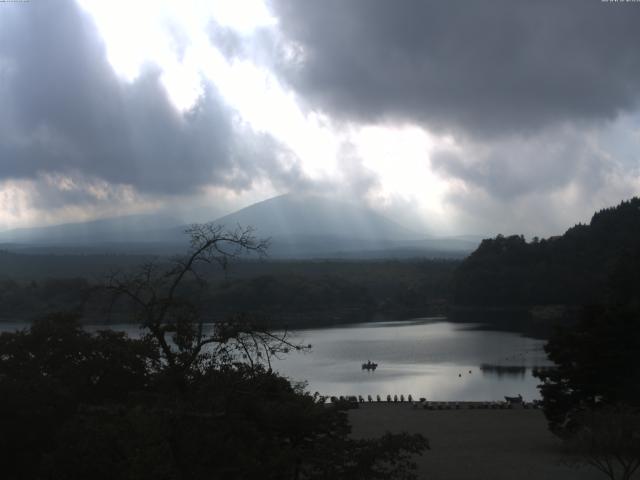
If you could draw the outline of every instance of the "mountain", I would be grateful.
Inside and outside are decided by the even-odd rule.
[[[381,241],[414,239],[420,237],[420,235],[366,207],[347,202],[310,195],[296,195],[286,194],[256,203],[224,217],[217,219],[215,222],[229,226],[238,224],[253,226],[261,236],[276,237],[337,237],[363,239],[376,239]]]
[[[253,225],[258,236],[271,238],[270,257],[369,259],[376,258],[405,258],[426,256],[445,257],[455,257],[464,256],[476,247],[478,243],[462,239],[428,238],[364,206],[340,200],[310,195],[295,195],[287,194],[260,202],[218,219],[216,223],[230,227],[237,225]]]
[[[362,205],[319,196],[288,194],[262,201],[217,219],[213,222],[233,230],[237,225],[254,227],[257,237],[272,239],[268,254],[273,258],[320,258],[353,259],[432,257],[463,257],[477,247],[477,241],[461,238],[431,238],[410,229]],[[173,254],[183,252],[188,244],[184,233],[185,227],[173,218],[160,215],[135,215],[44,227],[24,228],[0,232],[0,249],[33,253],[55,253],[64,254],[109,252],[147,254]]]
[[[156,215],[131,215],[126,216],[42,227],[22,228],[0,232],[0,242],[7,248],[32,247],[30,248],[45,247],[50,248],[54,246],[61,249],[78,246],[102,248],[106,245],[113,244],[138,243],[144,244],[155,243],[184,243],[183,237],[175,226],[179,222],[170,216]]]

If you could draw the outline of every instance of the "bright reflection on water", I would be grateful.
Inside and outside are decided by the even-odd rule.
[[[382,322],[296,331],[293,336],[296,342],[312,345],[312,351],[305,353],[294,352],[273,363],[273,368],[294,381],[307,381],[309,391],[329,396],[349,395],[376,396],[410,394],[415,398],[424,397],[434,401],[502,400],[505,395],[512,396],[520,394],[527,400],[540,398],[536,386],[539,382],[532,375],[532,367],[549,365],[543,350],[544,341],[525,337],[514,333],[480,330],[476,329],[477,325],[451,323],[442,318],[433,318],[398,322]],[[111,325],[112,329],[125,331],[132,337],[140,336],[138,325]],[[378,363],[378,368],[373,372],[363,371],[360,365],[368,360]],[[24,323],[8,324],[0,324],[0,330],[14,330],[27,327]],[[91,326],[89,330],[101,329],[106,327]]]
[[[527,400],[539,397],[537,388],[538,380],[532,376],[532,367],[549,365],[542,347],[545,341],[524,337],[513,333],[475,330],[473,325],[455,324],[439,319],[420,319],[406,322],[385,322],[296,332],[296,339],[304,344],[311,343],[313,348],[310,353],[294,353],[274,363],[274,369],[295,381],[307,380],[310,392],[317,391],[324,395],[380,395],[383,399],[388,394],[411,394],[414,398],[425,397],[431,400],[502,400],[505,395],[514,396],[520,393]],[[363,371],[360,365],[368,360],[378,363],[378,368],[373,372]]]

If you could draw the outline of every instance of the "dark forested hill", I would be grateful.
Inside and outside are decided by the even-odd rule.
[[[207,322],[236,313],[245,313],[265,317],[277,326],[299,327],[369,320],[376,318],[399,319],[443,313],[450,296],[452,273],[459,262],[451,260],[414,260],[403,261],[235,261],[223,272],[218,266],[199,269],[200,278],[209,281],[206,290],[192,289],[199,294],[190,300],[199,305]],[[118,255],[39,255],[17,254],[0,251],[0,321],[29,320],[56,311],[72,311],[81,315],[83,321],[94,323],[126,321],[128,312],[124,305],[110,306],[110,298],[105,292],[95,288],[104,282],[109,272],[135,270],[141,263],[154,261],[161,266],[167,258]],[[188,281],[185,288],[192,288]]]
[[[596,212],[588,225],[579,224],[569,229],[564,235],[540,240],[535,238],[529,243],[521,236],[501,236],[485,240],[459,267],[454,278],[454,298],[457,305],[499,306],[561,304],[573,305],[595,303],[617,300],[611,297],[624,297],[621,301],[636,301],[640,287],[640,198],[635,197],[616,206]]]

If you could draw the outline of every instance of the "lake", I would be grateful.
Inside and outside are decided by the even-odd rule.
[[[532,376],[532,367],[549,366],[543,349],[544,341],[525,337],[515,333],[480,330],[477,324],[461,324],[448,322],[443,319],[416,319],[402,322],[383,322],[299,331],[295,333],[297,339],[303,344],[312,343],[312,351],[308,353],[295,353],[274,363],[274,369],[293,380],[308,380],[308,390],[326,395],[380,395],[383,399],[388,394],[410,394],[415,398],[423,397],[436,401],[503,400],[504,395],[513,396],[520,394],[527,400],[540,398],[536,385],[540,382]],[[378,363],[378,368],[372,372],[362,370],[361,364],[369,360]]]
[[[374,396],[400,395],[426,398],[435,401],[479,401],[502,400],[505,395],[514,396],[521,394],[526,401],[540,398],[536,385],[540,382],[532,376],[532,368],[550,365],[543,350],[544,341],[523,336],[516,333],[480,329],[478,324],[464,324],[448,322],[443,318],[424,318],[407,321],[381,322],[293,331],[295,341],[313,346],[310,352],[294,352],[273,363],[273,368],[293,381],[307,381],[309,391],[328,396],[351,395]],[[124,330],[134,336],[140,332],[136,325],[112,325],[114,329]],[[369,360],[378,363],[378,368],[372,372],[362,370],[361,365]],[[23,328],[25,324],[0,324],[2,331]]]

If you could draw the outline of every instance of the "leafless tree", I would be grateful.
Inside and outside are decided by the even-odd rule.
[[[575,464],[587,464],[599,470],[611,480],[629,480],[640,466],[640,412],[627,406],[616,405],[583,412],[579,419],[581,427],[577,432],[567,439],[566,443],[570,456],[568,462]]]
[[[186,231],[190,238],[190,248],[185,256],[172,258],[168,263],[152,262],[144,264],[132,273],[115,272],[108,277],[105,288],[111,292],[113,301],[124,298],[131,304],[136,322],[140,324],[152,341],[156,342],[167,366],[176,371],[185,372],[205,361],[217,363],[232,363],[237,360],[255,367],[259,364],[271,367],[271,358],[292,349],[309,348],[293,343],[286,331],[275,333],[246,315],[235,315],[224,321],[205,326],[198,302],[193,301],[193,289],[203,290],[207,282],[201,272],[201,265],[216,264],[227,270],[231,261],[242,255],[252,254],[264,256],[268,245],[268,240],[256,239],[252,228],[238,228],[227,230],[222,226],[208,223],[191,225]]]

